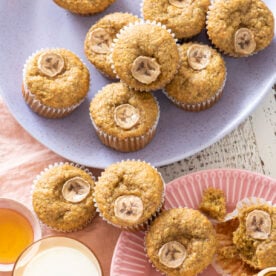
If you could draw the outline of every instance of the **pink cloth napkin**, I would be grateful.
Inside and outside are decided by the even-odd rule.
[[[42,145],[29,135],[14,119],[0,98],[0,180],[0,197],[6,197],[18,200],[31,208],[31,197],[30,193],[32,182],[37,174],[50,164],[65,160]],[[113,252],[120,230],[108,224],[97,216],[88,227],[83,230],[74,233],[66,234],[61,233],[51,230],[44,225],[42,226],[43,236],[60,235],[76,238],[91,248],[99,260],[105,276],[110,275],[110,266]],[[97,176],[100,170],[91,169],[92,173]],[[9,276],[13,273],[6,273],[0,272],[0,276]]]

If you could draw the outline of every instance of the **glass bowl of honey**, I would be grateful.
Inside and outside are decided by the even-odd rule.
[[[64,236],[49,236],[35,242],[31,245],[23,252],[15,263],[12,275],[15,276],[62,276],[60,275],[73,276],[77,275],[86,276],[102,276],[102,269],[96,256],[91,249],[81,242],[75,239]]]
[[[4,272],[8,271],[12,271],[15,262],[21,253],[31,244],[35,241],[40,239],[42,235],[40,224],[38,220],[31,210],[21,203],[12,199],[6,198],[0,198],[0,271]]]

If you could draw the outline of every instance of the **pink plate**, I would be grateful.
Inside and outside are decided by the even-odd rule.
[[[263,175],[243,170],[229,169],[219,169],[215,170],[210,170],[202,171],[183,176],[173,181],[166,185],[165,207],[166,209],[183,206],[197,209],[201,199],[202,191],[208,187],[213,187],[221,189],[225,192],[227,199],[227,207],[229,212],[233,210],[237,202],[246,197],[260,197],[272,202],[274,205],[276,202],[276,180]],[[119,238],[115,249],[112,261],[110,275],[113,276],[152,276],[163,275],[153,268],[149,262],[144,251],[144,232],[122,232]],[[201,275],[208,276],[213,276],[218,275],[210,265]]]

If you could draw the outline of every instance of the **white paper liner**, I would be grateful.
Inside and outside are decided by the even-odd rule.
[[[165,200],[165,182],[160,172],[153,166],[149,163],[138,159],[137,160],[131,159],[132,160],[128,159],[121,161],[114,164],[119,164],[124,162],[126,161],[130,161],[141,162],[150,166],[156,171],[161,178],[161,179],[163,183],[163,191],[161,200],[160,204],[156,209],[155,213],[153,213],[151,217],[144,222],[140,224],[138,224],[131,226],[121,226],[117,224],[115,224],[105,218],[99,209],[97,203],[95,195],[93,196],[94,204],[95,208],[96,206],[96,210],[100,217],[109,224],[110,224],[117,228],[128,231],[137,231],[146,230],[147,228],[154,219],[161,213]],[[96,186],[101,184],[98,184],[99,180],[100,181],[101,175],[96,183]],[[104,172],[100,173],[103,174]]]
[[[181,102],[170,96],[166,90],[166,88],[162,89],[162,91],[167,98],[171,101],[177,106],[187,111],[193,112],[197,112],[205,110],[211,108],[221,97],[223,93],[223,89],[224,89],[227,78],[227,69],[225,65],[225,77],[223,82],[221,86],[215,94],[210,98],[205,101],[194,104],[189,104],[182,102]],[[200,42],[193,42],[193,43],[206,45]]]
[[[276,275],[276,267],[271,267],[264,269],[257,274],[257,276],[264,276],[269,275],[266,273],[273,272],[274,272],[274,275]],[[270,275],[273,276],[273,274]]]
[[[213,8],[214,10],[214,1],[211,1],[211,4],[208,9],[206,17],[206,28],[208,37],[212,44],[214,48],[215,48],[219,51],[225,55],[235,58],[244,58],[252,56],[256,54],[261,50],[253,52],[253,53],[246,55],[240,55],[228,52],[223,49],[218,46],[220,45],[214,44],[214,43],[210,35],[208,28],[208,21],[210,16],[210,12]]]
[[[110,50],[109,61],[111,65],[113,71],[117,78],[121,80],[123,82],[116,71],[112,56],[116,44],[120,37],[127,29],[135,26],[147,24],[149,25],[161,27],[164,31],[165,30],[171,35],[175,42],[178,50],[179,58],[179,62],[177,66],[176,70],[170,79],[160,85],[160,87],[157,87],[153,89],[145,87],[141,89],[134,87],[129,86],[129,84],[125,83],[130,87],[128,88],[133,89],[137,91],[145,92],[149,92],[155,90],[161,89],[171,82],[175,75],[177,74],[180,67],[180,54],[181,56],[179,44],[178,46],[177,41],[177,40],[174,33],[164,25],[160,23],[155,21],[145,20],[140,20],[133,23],[131,23],[123,27],[113,40],[112,45],[111,43]]]
[[[79,164],[74,163],[70,162],[57,162],[53,164],[51,164],[38,174],[35,178],[32,185],[31,190],[31,196],[33,199],[33,194],[37,183],[44,174],[50,170],[56,167],[58,167],[64,165],[70,165],[82,170],[90,176],[95,183],[95,178],[91,172],[90,173],[89,169]],[[97,214],[96,209],[94,213],[91,217],[87,222],[80,227],[70,231],[56,228],[53,227],[44,222],[41,221],[39,217],[39,219],[40,223],[45,225],[50,229],[60,232],[67,233],[79,231],[83,229],[88,225],[89,225],[94,218]],[[36,213],[32,205],[33,212],[36,214]],[[92,195],[93,197],[93,192]]]
[[[90,112],[90,119],[99,139],[100,139],[103,144],[113,149],[123,152],[130,152],[137,151],[143,148],[148,144],[149,144],[155,135],[159,120],[160,116],[160,107],[158,102],[156,98],[153,96],[156,102],[158,110],[158,114],[155,122],[151,128],[143,135],[134,137],[124,138],[126,139],[121,139],[115,136],[108,134],[99,128],[97,126],[92,117]],[[102,90],[101,90],[97,93],[101,93]]]
[[[35,52],[30,56],[27,59],[24,65],[23,70],[23,81],[22,94],[26,102],[31,109],[36,113],[41,116],[48,118],[54,119],[58,118],[62,118],[68,115],[73,112],[76,108],[82,104],[85,99],[85,97],[82,99],[77,103],[69,107],[65,108],[55,108],[44,105],[40,100],[36,99],[35,95],[28,89],[26,82],[26,75],[27,65],[34,57],[35,56],[41,52],[45,51],[54,50],[58,50],[62,48],[43,48]],[[90,75],[89,69],[88,68],[84,62],[79,58],[80,60],[87,69]],[[91,85],[91,78],[90,78],[88,92],[87,90],[87,94],[90,89]]]
[[[226,215],[225,219],[224,220],[225,222],[229,221],[238,217],[239,211],[246,207],[249,207],[253,205],[261,205],[276,206],[276,205],[273,205],[271,201],[268,201],[262,198],[252,197],[248,197],[250,198],[245,198],[238,202],[234,211]],[[240,257],[240,263],[227,269],[226,268],[222,268],[216,258],[217,256],[215,255],[213,260],[212,265],[218,274],[223,275],[230,275],[228,270],[232,271],[231,275],[233,275],[238,276],[242,269],[246,269],[246,267],[250,268],[250,265],[246,264]],[[253,271],[255,269],[251,267],[252,271],[252,275],[255,275]]]
[[[98,68],[98,67],[95,63],[90,60],[88,54],[87,56],[86,52],[85,50],[85,54],[90,63],[93,64],[93,65],[102,75],[111,80],[119,80],[115,73],[115,76],[111,75],[110,75],[106,72]],[[110,66],[111,71],[112,69],[110,59],[110,54],[106,53],[107,57],[106,56],[105,62],[107,66]],[[84,44],[89,38],[87,36],[93,26],[96,26],[99,21],[104,18],[104,17],[97,22],[91,26],[87,33],[85,39],[85,40]],[[135,15],[131,13],[127,12],[121,12],[122,14],[126,14],[130,15],[134,17],[138,20],[139,20],[138,16]],[[95,51],[94,53],[93,51],[94,55],[98,55]],[[111,14],[107,14],[107,16],[109,15]],[[101,55],[103,54],[98,54]]]

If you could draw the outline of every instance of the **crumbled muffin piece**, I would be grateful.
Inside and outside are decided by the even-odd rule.
[[[207,188],[203,193],[202,201],[201,201],[199,209],[205,214],[212,218],[222,221],[224,218],[226,214],[226,198],[224,192],[221,190],[213,188]]]

